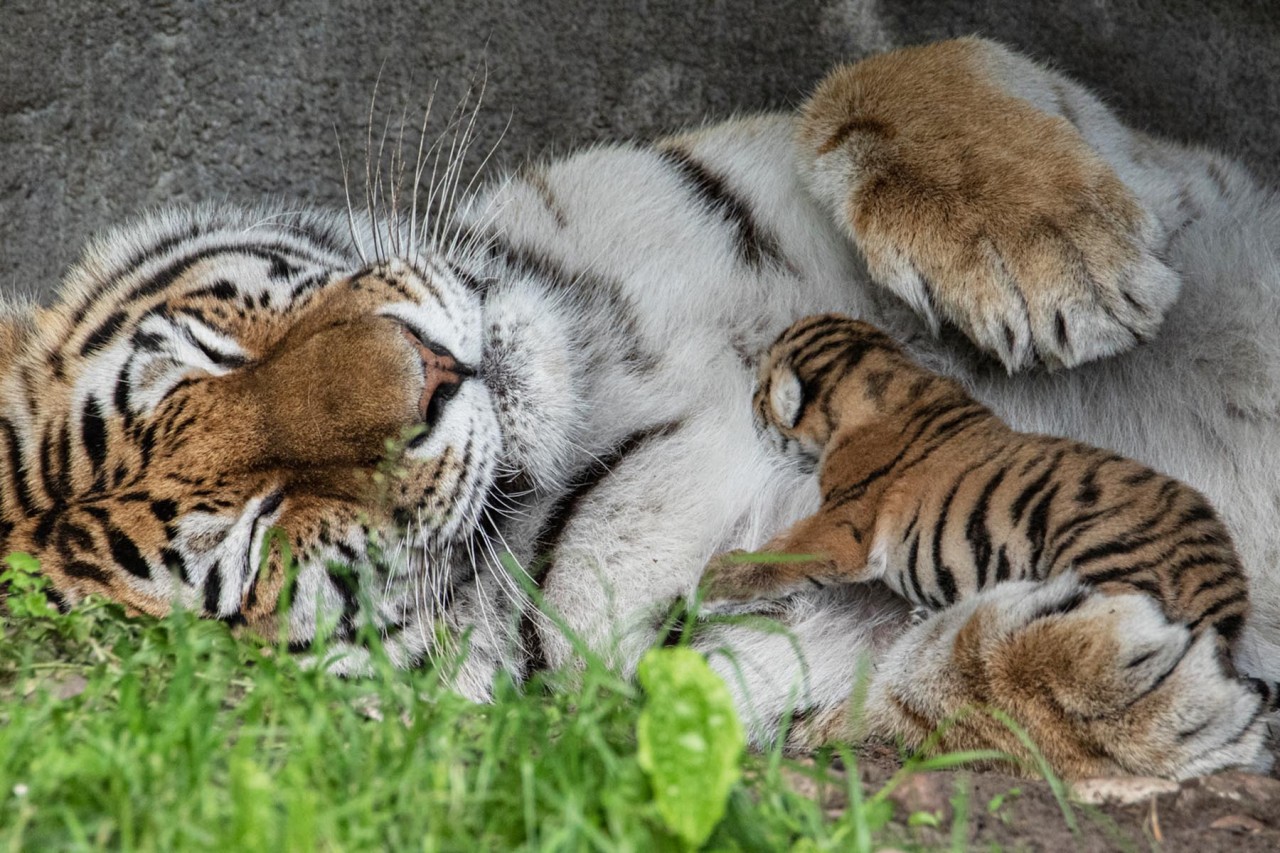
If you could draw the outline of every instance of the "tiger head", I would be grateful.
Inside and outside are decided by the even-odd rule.
[[[506,336],[500,308],[487,314],[474,280],[440,256],[418,254],[366,263],[344,222],[322,214],[201,210],[156,216],[90,245],[51,309],[9,309],[0,331],[0,550],[32,552],[67,603],[97,592],[144,612],[163,613],[175,603],[224,620],[270,628],[287,585],[294,602],[288,634],[307,640],[324,611],[351,625],[361,607],[358,587],[339,567],[372,566],[387,591],[405,575],[428,576],[433,589],[447,586],[451,552],[480,526],[505,457],[505,444],[532,445],[510,365],[487,339]],[[285,555],[291,553],[301,571],[291,578]],[[374,607],[406,608],[389,595]]]
[[[803,318],[787,328],[761,356],[753,399],[756,423],[781,452],[799,457],[807,467],[818,465],[835,431],[870,422],[885,413],[890,386],[903,387],[930,375],[911,362],[895,341],[875,326],[837,314],[824,314]]]

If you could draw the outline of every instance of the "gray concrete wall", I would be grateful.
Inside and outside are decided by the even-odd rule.
[[[1273,1],[1197,3],[1192,0],[982,0],[803,0],[784,4],[749,0],[649,0],[645,2],[470,0],[271,2],[126,3],[121,0],[0,0],[0,289],[47,294],[86,237],[147,206],[212,199],[251,201],[271,195],[334,205],[343,199],[337,140],[359,159],[371,96],[380,71],[379,105],[395,113],[420,110],[433,81],[439,80],[438,104],[454,105],[471,77],[487,73],[486,105],[479,116],[481,148],[494,141],[510,122],[495,159],[501,164],[595,140],[647,136],[713,115],[795,104],[830,64],[890,47],[976,32],[997,38],[1057,64],[1102,92],[1129,122],[1173,137],[1212,144],[1240,155],[1268,182],[1280,177],[1280,5]]]

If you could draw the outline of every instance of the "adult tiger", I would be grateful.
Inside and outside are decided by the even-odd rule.
[[[208,208],[156,215],[92,244],[50,310],[10,307],[2,353],[4,547],[34,552],[67,603],[97,591],[153,613],[180,601],[210,616],[268,628],[285,588],[278,527],[302,560],[286,616],[291,640],[304,647],[324,624],[346,640],[363,617],[384,625],[392,655],[407,666],[431,653],[446,627],[469,641],[457,688],[482,699],[498,667],[521,675],[534,658],[565,663],[572,647],[552,626],[534,623],[536,650],[521,646],[516,585],[496,556],[504,548],[537,573],[546,600],[585,641],[631,667],[671,599],[690,592],[711,553],[758,543],[817,505],[812,484],[756,436],[749,410],[754,355],[797,316],[836,309],[890,328],[915,356],[956,377],[1015,427],[1068,435],[1136,457],[1196,485],[1223,511],[1251,577],[1256,616],[1240,647],[1245,669],[1266,676],[1280,615],[1270,514],[1280,496],[1276,420],[1274,208],[1243,171],[1217,156],[1160,143],[1121,127],[1095,98],[1064,78],[987,41],[963,40],[876,57],[831,75],[798,114],[745,118],[655,143],[598,148],[527,169],[467,200],[424,239],[417,222],[369,224],[316,213]],[[1122,606],[1052,584],[1028,592],[993,589],[905,634],[907,615],[885,594],[846,588],[794,598],[779,613],[796,640],[737,626],[700,632],[704,648],[732,647],[734,665],[723,664],[756,740],[768,738],[798,702],[797,744],[811,746],[850,691],[861,650],[876,657],[875,685],[897,686],[871,714],[877,735],[904,734],[979,701],[1003,709],[1060,753],[1083,756],[1072,772],[1197,773],[1258,758],[1261,701],[1142,602]],[[1091,651],[1042,680],[1045,640],[1055,654],[1074,643]],[[980,670],[998,659],[1018,691],[993,689]],[[933,673],[956,655],[959,689],[940,689]],[[360,668],[356,647],[339,666]]]

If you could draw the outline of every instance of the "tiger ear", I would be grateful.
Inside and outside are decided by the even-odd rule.
[[[775,375],[770,394],[770,404],[775,419],[782,426],[789,429],[794,428],[800,417],[803,401],[803,390],[801,382],[794,372],[788,368],[781,368]]]

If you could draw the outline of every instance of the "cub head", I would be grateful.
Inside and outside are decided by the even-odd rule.
[[[157,216],[94,244],[68,276],[58,300],[0,342],[0,454],[0,550],[32,552],[67,603],[96,591],[146,612],[163,613],[176,602],[213,617],[270,628],[286,582],[286,550],[301,568],[291,585],[290,635],[308,640],[322,616],[350,628],[361,606],[350,571],[354,565],[372,566],[387,589],[403,576],[447,572],[447,554],[479,524],[502,448],[495,403],[481,378],[482,326],[479,296],[443,261],[420,257],[366,264],[341,223],[321,214],[202,210]],[[375,603],[384,624],[397,620],[394,601]]]
[[[887,335],[871,325],[836,313],[804,317],[783,331],[761,357],[753,403],[757,423],[782,451],[797,456],[811,464],[818,464],[834,433],[841,428],[851,428],[873,420],[883,414],[887,389],[905,370],[918,371],[906,358],[897,344]]]

